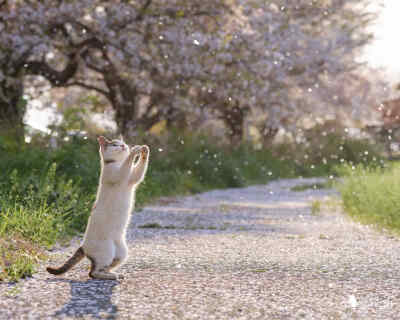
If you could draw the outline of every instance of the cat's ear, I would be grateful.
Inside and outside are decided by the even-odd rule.
[[[99,136],[97,139],[100,146],[103,147],[104,147],[107,142],[107,139],[103,136]]]

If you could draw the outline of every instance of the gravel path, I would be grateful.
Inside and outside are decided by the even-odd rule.
[[[323,201],[337,194],[331,190],[308,190],[301,192],[290,191],[292,186],[320,182],[317,178],[274,181],[266,186],[255,186],[241,189],[219,190],[180,199],[165,199],[134,214],[128,235],[130,246],[130,258],[121,271],[126,275],[123,281],[88,280],[88,263],[84,262],[62,277],[54,277],[44,272],[44,267],[32,278],[14,285],[0,283],[0,319],[106,318],[111,319],[400,319],[400,243],[398,239],[353,222],[339,212],[323,207],[322,212],[312,212],[311,203],[316,200]],[[53,263],[65,260],[65,254],[55,253]],[[69,247],[68,254],[75,249]]]

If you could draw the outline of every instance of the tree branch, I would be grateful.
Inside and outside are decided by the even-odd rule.
[[[109,98],[109,92],[105,90],[92,85],[90,85],[80,81],[74,81],[63,85],[67,87],[70,86],[78,86],[82,87],[86,89],[95,91],[103,95],[107,98]]]
[[[89,55],[89,50],[86,50],[82,52],[81,56],[86,66],[90,69],[98,73],[103,74],[107,71],[105,69],[100,67],[94,63],[89,61],[89,59],[92,60],[90,56]]]
[[[72,78],[76,73],[78,69],[78,62],[74,53],[69,56],[69,61],[66,67],[62,71],[58,71],[54,69],[50,66],[44,61],[30,61],[26,62],[24,66],[26,71],[26,73],[36,75],[41,75],[47,79],[53,86],[57,87],[64,86],[68,80]]]
[[[98,37],[92,36],[78,43],[73,46],[74,48],[79,49],[86,47],[96,48],[97,49],[102,50],[104,47],[105,43],[97,38]]]

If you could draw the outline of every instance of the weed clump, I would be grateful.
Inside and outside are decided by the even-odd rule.
[[[385,168],[371,168],[364,165],[352,166],[342,166],[339,170],[344,178],[342,182],[338,184],[338,188],[342,196],[343,207],[348,214],[360,222],[367,224],[371,224],[398,232],[400,231],[400,169],[399,165],[395,163]]]

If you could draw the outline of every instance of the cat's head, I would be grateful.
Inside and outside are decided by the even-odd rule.
[[[102,156],[103,160],[105,164],[110,163],[123,161],[129,154],[129,147],[122,139],[118,140],[119,139],[109,140],[102,136],[99,136],[98,140],[100,147],[100,152]]]

